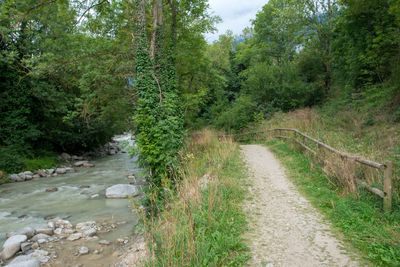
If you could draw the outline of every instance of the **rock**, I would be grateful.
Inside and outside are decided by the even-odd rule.
[[[118,238],[117,241],[118,243],[123,244],[125,240],[122,238]]]
[[[134,179],[135,181],[136,177],[135,175],[128,175],[127,178],[130,179]]]
[[[84,246],[83,246],[79,248],[79,254],[81,255],[85,255],[89,253],[89,251],[88,247]]]
[[[25,175],[25,179],[26,181],[34,179],[33,178],[33,176],[31,175]]]
[[[31,254],[30,255],[30,256],[35,258],[39,260],[42,263],[47,263],[50,259],[51,258],[47,255],[49,254],[47,251],[38,249],[36,250]]]
[[[98,231],[94,228],[91,228],[83,232],[83,236],[87,237],[90,236],[90,237],[95,235],[97,232]]]
[[[73,155],[72,158],[74,160],[83,160],[83,158],[84,157],[80,156]]]
[[[3,245],[3,250],[0,255],[0,258],[4,260],[7,260],[12,257],[19,251],[21,250],[21,243],[25,242],[27,240],[27,236],[25,235],[14,235],[6,240],[6,241]]]
[[[57,174],[65,174],[67,172],[66,168],[57,168],[56,171]]]
[[[60,155],[62,159],[63,158],[65,160],[70,160],[71,158],[71,156],[67,153],[63,152],[65,153],[63,153]]]
[[[36,242],[35,241],[32,245],[32,249],[38,249],[39,248],[39,244]]]
[[[35,229],[37,234],[45,234],[51,236],[49,235],[53,235],[53,228],[37,228]]]
[[[50,176],[55,177],[59,176],[58,175],[57,173],[54,173]]]
[[[86,163],[88,163],[88,161],[78,161],[74,163],[74,166],[77,167],[81,167]]]
[[[67,239],[67,240],[72,241],[78,240],[78,239],[82,238],[82,233],[77,233],[70,235]]]
[[[21,243],[21,251],[24,253],[28,251],[32,248],[32,243],[28,242],[25,242]]]
[[[17,174],[12,174],[8,176],[9,180],[13,182],[20,182],[25,180],[26,179],[22,178]]]
[[[100,254],[100,251],[99,250],[95,250],[93,253],[97,255],[98,254]]]
[[[84,189],[85,188],[90,188],[90,186],[88,185],[82,185],[78,188]]]
[[[84,162],[83,167],[93,167],[96,165],[89,163],[85,163]]]
[[[31,255],[22,255],[17,257],[6,266],[11,267],[41,267],[41,262],[36,258]]]
[[[25,171],[24,174],[26,175],[30,175],[31,176],[34,174],[30,171]]]
[[[64,233],[67,234],[71,234],[75,233],[75,230],[71,229],[64,229]]]
[[[96,226],[96,222],[94,221],[89,221],[85,222],[81,222],[77,224],[76,225],[76,229],[82,231],[87,230]]]
[[[36,179],[42,177],[38,174],[36,174],[32,176],[34,177],[32,178]]]
[[[50,236],[46,234],[44,234],[40,233],[42,234],[37,234],[33,237],[30,239],[33,241],[37,241],[41,239],[43,239],[47,240]]]
[[[100,195],[99,194],[95,194],[91,196],[90,195],[90,199],[94,199],[99,198]]]
[[[22,172],[17,175],[22,179],[25,179],[25,174]]]
[[[45,171],[43,170],[37,170],[35,173],[38,175],[40,175],[40,177],[46,177],[47,176]]]
[[[33,237],[35,234],[35,229],[34,229],[31,227],[25,227],[15,232],[16,235],[26,235],[28,239]]]
[[[54,234],[59,235],[63,234],[62,233],[63,228],[62,230],[62,228],[58,228],[54,230]]]
[[[44,191],[49,192],[54,192],[58,191],[58,188],[56,187],[52,188],[48,188]]]
[[[47,224],[48,227],[54,230],[55,226],[55,223],[53,221],[49,221]]]
[[[46,172],[50,175],[54,174],[55,170],[53,169],[47,169]]]
[[[74,173],[75,171],[75,169],[71,167],[67,167],[65,168],[67,173]]]
[[[99,243],[101,245],[110,245],[110,241],[106,240],[100,240]]]
[[[39,244],[47,243],[48,241],[48,239],[38,239],[37,242]]]
[[[139,191],[137,187],[133,185],[125,184],[119,184],[110,187],[106,189],[106,197],[109,198],[126,198],[129,196],[135,196],[139,195]]]

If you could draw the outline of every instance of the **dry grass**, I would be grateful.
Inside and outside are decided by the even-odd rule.
[[[378,115],[373,118],[374,123],[371,125],[365,125],[369,117],[363,113],[348,109],[332,112],[328,112],[318,109],[306,108],[287,113],[277,113],[269,120],[264,122],[257,130],[263,130],[277,128],[295,128],[333,147],[338,150],[362,157],[381,163],[387,160],[394,160],[395,166],[400,164],[400,128],[398,124],[392,124],[387,122],[384,117]],[[305,144],[318,153],[318,161],[323,165],[325,172],[332,176],[337,178],[336,183],[342,187],[346,192],[357,192],[354,182],[355,177],[364,180],[369,184],[382,189],[383,175],[381,171],[359,164],[351,160],[344,159],[326,150],[318,148],[315,144],[306,141]],[[394,178],[394,195],[398,202],[400,202],[400,185],[399,180]],[[255,140],[271,140],[272,134],[256,136]],[[395,168],[395,177],[399,175],[399,168]]]
[[[229,201],[223,193],[225,191],[237,191],[240,186],[236,178],[227,175],[232,169],[232,165],[238,150],[237,144],[233,142],[231,138],[224,138],[218,141],[218,134],[207,129],[192,135],[187,150],[181,155],[182,167],[180,173],[181,178],[177,185],[176,192],[165,205],[165,210],[149,225],[152,241],[152,258],[148,265],[153,266],[203,266],[205,261],[211,266],[217,264],[211,261],[214,257],[220,263],[225,263],[230,260],[228,256],[214,251],[210,252],[208,246],[214,246],[210,242],[211,237],[220,226],[221,213],[225,208],[227,213],[231,212]],[[241,255],[240,251],[231,250],[227,247],[225,253]],[[240,237],[236,237],[236,242],[240,242]],[[233,197],[232,201],[236,201]],[[226,238],[230,238],[227,234]]]

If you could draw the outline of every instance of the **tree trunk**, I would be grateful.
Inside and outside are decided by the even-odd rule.
[[[157,30],[158,28],[163,25],[163,20],[162,16],[163,10],[162,0],[154,0],[153,5],[153,27],[151,40],[150,47],[150,55],[152,59],[154,59],[156,52],[156,48]]]

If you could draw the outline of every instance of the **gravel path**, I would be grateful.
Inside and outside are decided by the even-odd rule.
[[[267,148],[259,145],[245,145],[241,147],[243,156],[250,170],[249,185],[250,197],[245,206],[250,218],[249,226],[250,230],[245,237],[251,250],[252,256],[248,266],[264,266],[268,267],[277,266],[358,266],[359,264],[346,254],[341,243],[331,234],[331,226],[322,219],[322,215],[298,192],[286,176],[284,171],[279,162]]]

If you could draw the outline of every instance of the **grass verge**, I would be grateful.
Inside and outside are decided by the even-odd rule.
[[[348,194],[344,194],[336,185],[329,183],[330,179],[322,170],[320,166],[311,162],[304,153],[297,149],[291,149],[289,144],[276,140],[266,143],[270,148],[281,161],[288,171],[288,175],[298,188],[312,203],[316,207],[321,210],[337,229],[344,235],[344,239],[352,244],[354,248],[359,249],[365,259],[377,266],[400,266],[400,214],[398,210],[391,214],[381,212],[381,202],[369,193],[361,191],[357,197]]]
[[[241,236],[247,228],[245,216],[240,207],[245,195],[245,191],[242,186],[244,182],[245,172],[245,167],[240,157],[238,145],[230,139],[219,140],[216,134],[209,130],[203,130],[192,137],[185,153],[182,157],[182,177],[177,186],[177,193],[171,193],[171,199],[166,203],[164,211],[157,218],[153,218],[150,224],[150,251],[151,257],[147,265],[152,266],[242,266],[249,259],[249,252]]]

